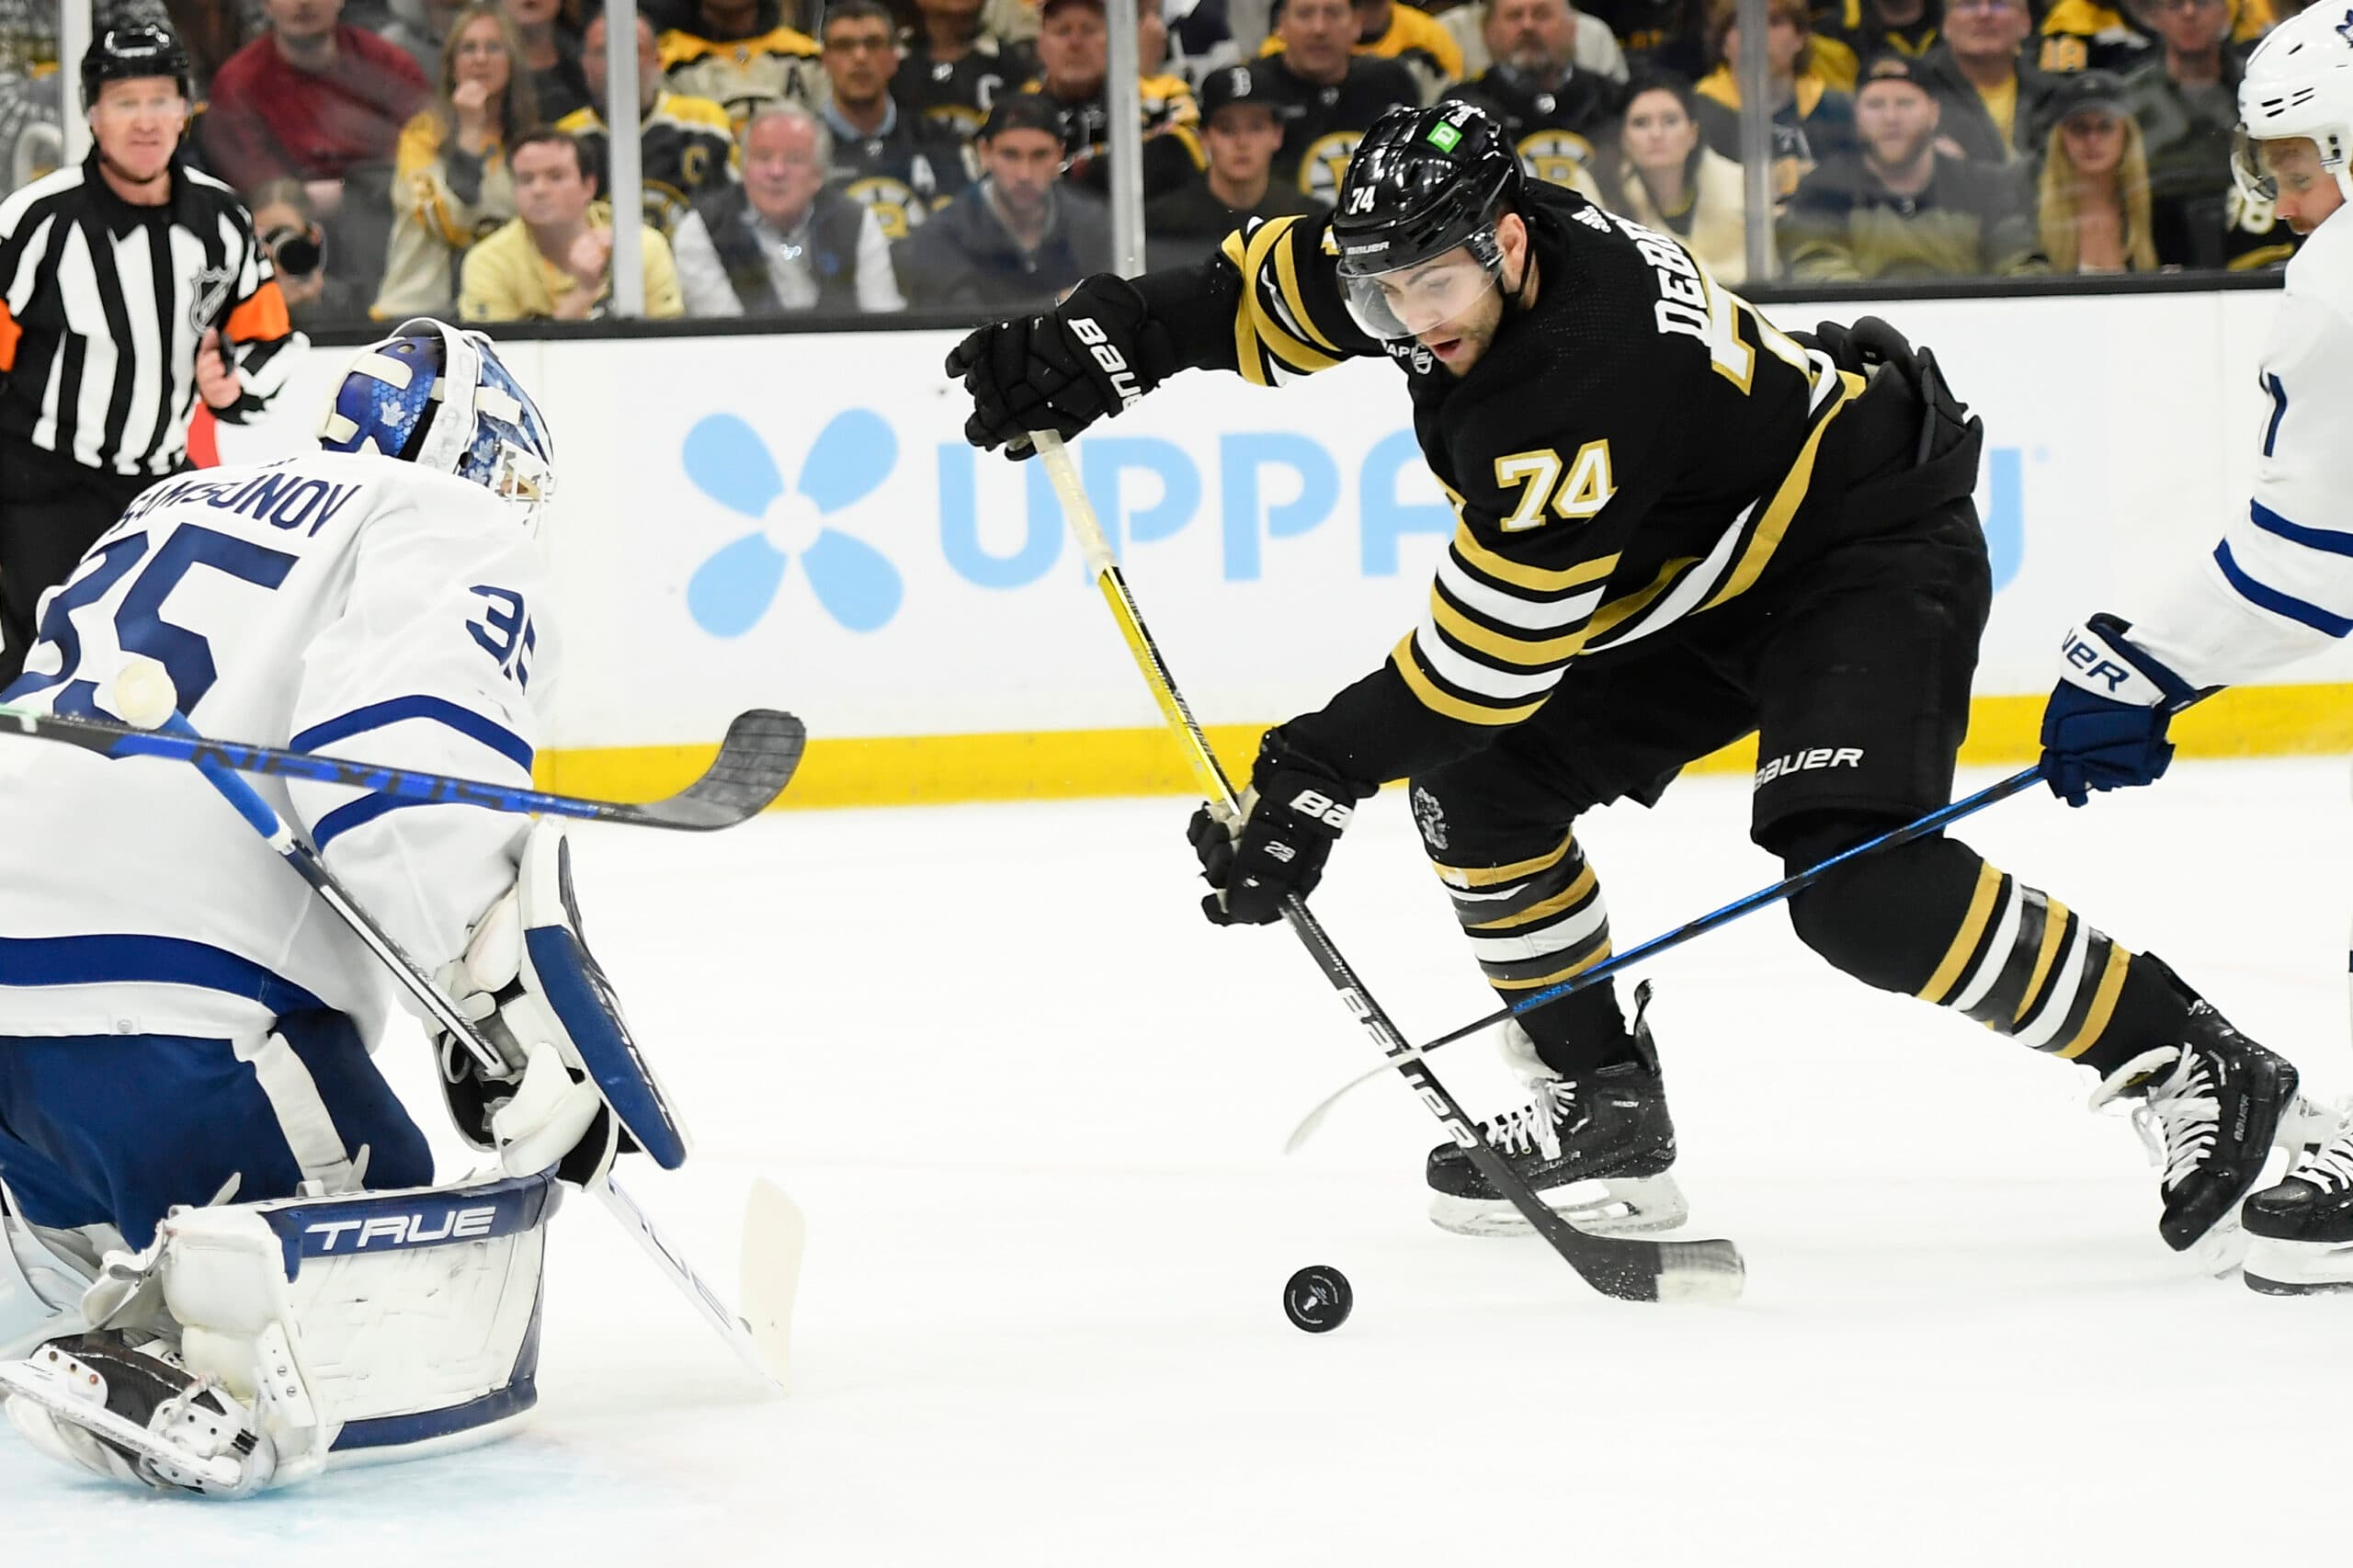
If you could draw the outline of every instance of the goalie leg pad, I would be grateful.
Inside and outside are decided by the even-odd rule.
[[[136,1260],[114,1260],[113,1295],[128,1302],[158,1291],[176,1328],[176,1352],[162,1358],[195,1385],[216,1390],[272,1460],[266,1484],[281,1485],[346,1464],[412,1458],[488,1441],[515,1428],[534,1404],[545,1225],[561,1200],[552,1174],[411,1191],[181,1210],[165,1218],[154,1244]],[[119,1455],[129,1435],[55,1397],[37,1352],[33,1360],[0,1367],[0,1385],[41,1406],[45,1422],[81,1426]],[[115,1478],[165,1484],[148,1472],[202,1476],[215,1451],[128,1472],[92,1462],[90,1447],[42,1443],[44,1450]]]

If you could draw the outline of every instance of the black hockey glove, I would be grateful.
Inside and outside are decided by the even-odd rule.
[[[1252,786],[1243,798],[1245,816],[1237,831],[1203,805],[1191,819],[1188,835],[1213,892],[1202,900],[1203,914],[1215,925],[1264,925],[1279,920],[1286,895],[1309,896],[1319,882],[1332,848],[1351,817],[1355,801],[1370,792],[1342,779],[1284,745],[1279,729],[1266,735],[1254,772]]]
[[[1067,439],[1151,392],[1177,367],[1166,327],[1150,320],[1143,298],[1130,282],[1113,274],[1097,274],[1081,281],[1053,312],[992,324],[972,332],[949,354],[944,369],[950,378],[961,379],[975,408],[963,428],[968,442],[985,450],[1003,447],[1017,460],[1032,455],[1026,437],[1031,430],[1051,429]]]

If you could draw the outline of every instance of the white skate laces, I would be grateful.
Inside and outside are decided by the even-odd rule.
[[[1531,1097],[1527,1104],[1483,1126],[1489,1143],[1505,1155],[1540,1153],[1550,1161],[1561,1157],[1560,1128],[1574,1109],[1577,1090],[1574,1079],[1548,1078],[1529,1084]]]
[[[2204,1058],[2177,1047],[2163,1047],[2139,1055],[2103,1079],[2088,1102],[2094,1111],[2138,1088],[2143,1097],[2131,1109],[2131,1121],[2150,1153],[2152,1165],[2163,1166],[2162,1188],[2169,1192],[2192,1175],[2213,1150],[2220,1123],[2220,1103]],[[2156,1076],[2170,1062],[2171,1072]]]
[[[2334,1108],[2335,1130],[2322,1143],[2303,1149],[2290,1169],[2286,1179],[2304,1181],[2326,1193],[2353,1187],[2353,1098],[2339,1101]]]

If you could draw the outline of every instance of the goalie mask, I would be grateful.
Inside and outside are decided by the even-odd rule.
[[[535,533],[543,509],[554,494],[551,437],[545,421],[523,385],[499,359],[487,335],[419,317],[404,323],[390,336],[358,352],[333,394],[318,436],[323,449],[345,453],[375,452],[478,483],[521,509],[525,526]]]

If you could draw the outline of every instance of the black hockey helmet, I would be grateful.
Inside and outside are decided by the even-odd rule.
[[[111,27],[101,31],[86,49],[80,63],[82,99],[85,108],[96,103],[100,86],[106,82],[166,75],[175,81],[183,98],[193,100],[191,63],[183,44],[169,29],[150,22]]]
[[[1333,224],[1342,277],[1363,277],[1406,267],[1470,243],[1514,206],[1525,179],[1518,154],[1495,122],[1472,104],[1449,102],[1425,108],[1400,106],[1384,113],[1362,139],[1344,176]]]

